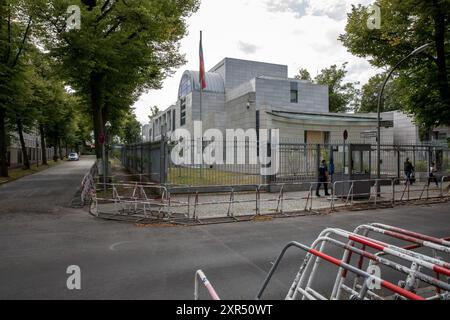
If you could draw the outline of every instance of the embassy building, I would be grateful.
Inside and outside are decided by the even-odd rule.
[[[143,141],[159,141],[163,135],[170,136],[175,129],[183,128],[194,134],[194,122],[202,120],[203,131],[214,128],[220,130],[225,134],[225,129],[256,129],[257,133],[261,129],[279,129],[280,141],[292,140],[301,143],[326,144],[332,142],[342,141],[343,132],[347,129],[349,142],[360,143],[376,143],[374,133],[377,127],[377,116],[373,114],[362,114],[330,113],[328,87],[307,81],[288,78],[288,67],[283,65],[229,58],[225,58],[205,74],[206,88],[200,93],[199,71],[185,71],[180,81],[177,102],[156,116],[143,130]],[[394,144],[394,113],[387,113],[382,115],[382,144]]]

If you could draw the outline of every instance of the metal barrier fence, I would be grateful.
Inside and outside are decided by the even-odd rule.
[[[292,242],[285,246],[273,265],[256,297],[261,299],[269,283],[288,249],[294,247],[307,252],[305,257],[286,296],[286,300],[340,300],[344,299],[361,300],[409,299],[418,300],[450,300],[450,285],[448,281],[450,274],[450,264],[443,256],[450,252],[449,238],[441,239],[411,231],[386,225],[376,223],[369,225],[363,225],[356,228],[354,232],[350,232],[340,229],[330,228],[323,231],[310,247],[304,245],[297,242]],[[315,287],[323,260],[338,267],[337,275],[331,291],[326,293],[321,293]],[[414,245],[403,247],[368,237],[368,230],[393,238],[397,241],[401,239]],[[343,256],[340,260],[325,253],[326,245],[336,247],[344,251]],[[431,249],[430,254],[420,253],[412,250],[424,247]],[[349,273],[354,274],[353,283],[347,283]],[[346,243],[333,238],[333,236],[343,238]],[[359,259],[351,259],[352,254],[359,256]],[[439,250],[439,257],[434,253]],[[363,230],[363,235],[358,234]],[[369,262],[364,264],[365,259]]]
[[[414,202],[447,201],[450,197],[450,185],[446,186],[450,176],[441,178],[440,186],[436,187],[426,181],[422,184],[418,183],[412,186],[403,179],[381,179],[349,181],[337,181],[333,183],[328,197],[320,197],[316,196],[317,188],[322,182],[257,185],[245,186],[245,192],[238,191],[242,186],[230,186],[227,191],[219,194],[201,193],[198,187],[189,188],[187,193],[178,194],[177,187],[168,188],[164,186],[143,182],[133,182],[119,181],[123,178],[116,177],[118,182],[107,183],[107,191],[103,191],[103,185],[101,181],[96,184],[97,190],[91,209],[96,214],[106,214],[124,217],[131,217],[137,221],[167,221],[177,223],[203,223],[211,219],[222,218],[228,221],[238,221],[253,218],[257,216],[269,215],[273,217],[312,214],[323,212],[329,213],[343,209],[354,208],[358,209],[363,208],[385,206],[391,207],[398,204]],[[367,183],[371,186],[367,192],[358,192],[354,186],[362,183]],[[340,195],[335,192],[339,185],[348,185],[348,192]],[[293,187],[297,188],[301,187],[308,191],[288,191]],[[186,188],[182,188],[181,192],[186,192]]]
[[[98,173],[98,168],[97,161],[91,168],[89,172],[85,174],[81,183],[81,203],[83,206],[89,204],[95,196],[96,195],[95,180],[97,179]]]
[[[198,279],[200,279],[207,290],[210,296],[213,300],[220,300],[220,298],[211,284],[202,270],[198,270],[195,275],[194,295],[194,299],[198,301],[199,296],[198,293],[199,287],[198,283]]]
[[[132,173],[142,174],[146,176],[146,181],[152,181],[173,186],[237,185],[245,185],[275,183],[306,182],[317,181],[318,168],[322,159],[329,161],[333,159],[335,180],[343,180],[345,175],[349,173],[349,162],[375,177],[377,173],[377,154],[375,145],[369,145],[370,151],[364,154],[362,159],[353,159],[349,152],[349,146],[342,143],[328,144],[307,144],[298,142],[294,140],[281,140],[279,146],[279,170],[274,176],[261,176],[261,166],[252,160],[259,158],[259,148],[257,143],[241,142],[235,142],[233,148],[223,147],[223,165],[220,160],[212,165],[202,165],[194,163],[195,154],[206,150],[211,142],[203,141],[202,148],[198,147],[199,141],[192,141],[186,150],[190,155],[193,164],[176,165],[171,159],[171,155],[174,145],[165,140],[162,141],[123,146],[121,159],[124,166]],[[450,148],[440,145],[381,145],[381,170],[382,178],[400,178],[404,176],[404,163],[408,157],[415,168],[416,178],[423,179],[428,177],[431,163],[435,161],[440,175],[450,174]],[[233,152],[233,164],[227,164],[227,152]]]

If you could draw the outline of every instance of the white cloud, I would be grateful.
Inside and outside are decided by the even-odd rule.
[[[289,65],[289,75],[293,77],[300,67],[307,68],[313,77],[322,69],[334,64],[339,65],[348,61],[348,80],[365,83],[375,72],[366,61],[352,56],[337,39],[338,35],[344,32],[346,20],[339,17],[344,2],[348,11],[351,4],[366,3],[370,0],[351,1],[329,0],[245,0],[203,0],[199,11],[188,19],[189,33],[181,42],[181,52],[186,54],[187,64],[179,69],[173,76],[165,80],[161,90],[152,90],[142,96],[135,105],[137,117],[142,122],[147,122],[151,106],[158,105],[162,111],[176,101],[177,97],[179,81],[184,70],[198,70],[199,66],[198,48],[199,42],[199,31],[203,29],[203,45],[206,68],[210,68],[225,57],[248,59]]]
[[[296,17],[300,18],[306,15],[322,16],[326,16],[330,18],[330,19],[339,20],[345,19],[346,17],[347,2],[343,0],[274,0],[269,0],[266,2],[268,10],[275,12],[293,12],[296,16]]]
[[[238,43],[238,47],[243,53],[248,54],[255,54],[259,47],[254,44],[242,41],[239,41]]]

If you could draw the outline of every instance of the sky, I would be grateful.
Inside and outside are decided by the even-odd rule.
[[[352,4],[370,5],[371,0],[202,0],[200,9],[187,19],[188,34],[181,42],[180,52],[185,55],[187,63],[181,67],[170,77],[164,81],[162,89],[149,91],[141,96],[134,106],[137,118],[143,124],[147,123],[151,107],[156,105],[163,111],[177,100],[179,82],[184,70],[199,70],[199,31],[203,30],[203,47],[206,71],[226,57],[260,61],[288,65],[289,77],[294,77],[300,68],[307,68],[313,78],[323,69],[335,64],[339,65],[348,61],[347,81],[366,83],[370,77],[377,73],[376,69],[372,68],[366,60],[352,56],[336,38],[344,32],[347,16]]]

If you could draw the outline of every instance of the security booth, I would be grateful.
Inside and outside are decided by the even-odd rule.
[[[345,197],[350,194],[355,198],[366,198],[370,197],[371,187],[374,184],[370,181],[371,177],[371,169],[372,157],[371,159],[372,150],[371,145],[363,144],[351,144],[335,149],[337,148],[332,149],[333,159],[332,161],[335,162],[336,156],[336,149],[342,161],[342,171],[335,173],[333,180],[336,181],[346,181],[343,183],[337,183],[335,193],[336,197]],[[353,189],[351,193],[350,192],[353,184]],[[349,181],[355,181],[354,183]],[[357,181],[358,180],[364,180],[362,181]]]

